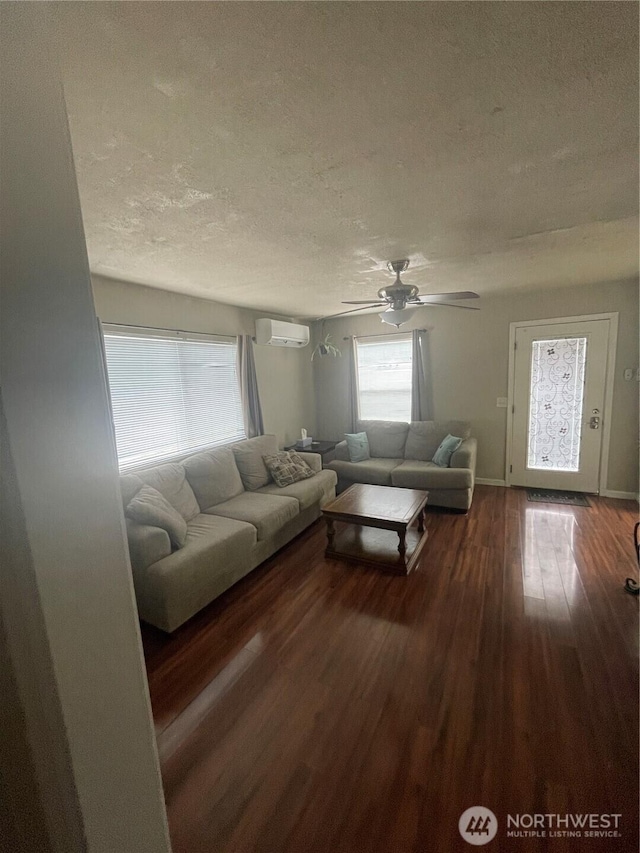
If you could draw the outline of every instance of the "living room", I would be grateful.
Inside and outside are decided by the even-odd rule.
[[[2,624],[5,695],[19,699],[8,718],[14,770],[5,777],[15,813],[9,827],[27,850],[370,850],[467,849],[460,815],[482,804],[498,822],[494,850],[636,849],[637,601],[623,586],[636,573],[632,539],[638,496],[638,392],[637,7],[632,3],[276,3],[103,3],[3,11],[7,76],[3,216],[3,391],[7,554]],[[322,459],[302,446],[309,487],[325,482],[307,516],[253,545],[252,563],[167,624],[147,616],[117,477],[206,452],[271,435],[273,456],[299,441],[302,430],[331,447]],[[516,343],[569,323],[608,326],[600,358],[603,390],[585,437],[582,458],[595,457],[594,479],[565,487],[565,503],[530,502],[517,470],[520,392]],[[198,438],[169,452],[160,439],[162,411],[148,409],[113,366],[130,341],[199,343],[233,356],[243,346],[248,375],[232,373],[233,401],[218,381],[214,429],[241,403],[243,423],[224,440]],[[404,576],[325,554],[328,528],[321,516],[352,482],[402,492],[427,491],[424,534]],[[508,818],[589,812],[622,824],[607,838],[507,835]],[[382,481],[370,473],[382,464],[373,421],[440,424],[436,445],[414,465],[405,441]],[[474,451],[463,505],[441,481],[456,469],[455,458],[433,476],[432,454],[462,423]],[[308,328],[307,346],[268,346],[256,339],[256,320],[267,318]],[[238,487],[249,498],[297,494],[262,482],[251,495],[240,456],[229,451]],[[354,462],[344,436],[367,435],[371,459]],[[397,532],[355,526],[355,540],[386,536],[395,555]],[[215,523],[251,526],[241,515],[224,516],[219,495]],[[418,484],[395,489],[401,466],[412,466]],[[172,544],[156,565],[188,552]],[[393,280],[416,294],[398,303]],[[364,348],[379,354],[367,375]],[[200,512],[207,510],[186,466]],[[403,343],[397,364],[389,342]]]

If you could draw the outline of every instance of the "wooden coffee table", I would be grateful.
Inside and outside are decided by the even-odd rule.
[[[429,492],[411,489],[363,484],[354,484],[321,510],[326,520],[328,541],[325,556],[374,565],[397,574],[407,575],[414,566],[428,536],[424,523],[424,512]],[[345,523],[336,531],[336,521]],[[417,519],[417,528],[410,527]]]

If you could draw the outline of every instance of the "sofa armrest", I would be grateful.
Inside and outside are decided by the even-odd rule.
[[[470,468],[475,475],[477,447],[477,440],[472,437],[462,441],[460,447],[452,454],[449,467],[454,468]]]
[[[320,454],[311,452],[305,452],[295,451],[301,458],[314,472],[318,472],[322,470],[322,457]]]
[[[334,458],[335,460],[350,461],[350,457],[346,440],[343,440],[336,445],[334,452],[335,453]]]
[[[139,571],[144,569],[161,559],[171,554],[171,545],[168,533],[163,529],[149,525],[140,524],[126,517],[127,534],[132,568]]]

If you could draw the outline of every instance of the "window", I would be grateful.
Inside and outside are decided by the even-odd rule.
[[[359,417],[364,420],[375,419],[409,422],[411,418],[412,354],[412,342],[411,335],[390,335],[382,338],[357,338],[355,342],[357,363]]]
[[[236,363],[236,339],[158,330],[149,330],[104,326],[104,341],[120,470],[166,459],[214,445],[222,444],[245,438]]]

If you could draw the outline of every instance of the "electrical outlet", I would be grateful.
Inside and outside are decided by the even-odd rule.
[[[634,376],[634,371],[632,368],[628,368],[624,370],[624,380],[629,381],[633,380]]]
[[[496,407],[501,408],[507,408],[508,404],[508,401],[507,397],[498,397],[496,403]]]

